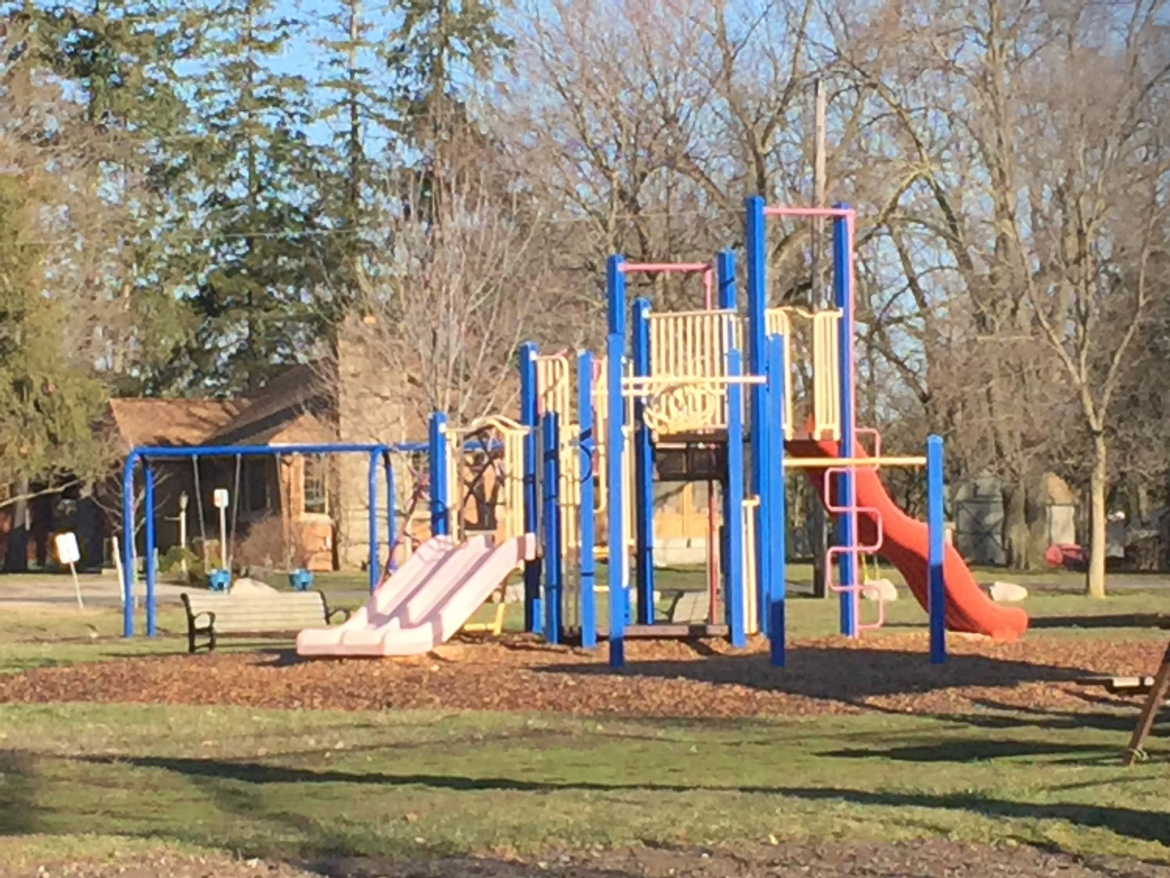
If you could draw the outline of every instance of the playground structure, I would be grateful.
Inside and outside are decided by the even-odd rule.
[[[586,648],[608,638],[610,665],[621,666],[628,637],[724,635],[738,648],[756,631],[768,636],[772,663],[785,664],[786,474],[804,471],[838,524],[826,562],[826,588],[838,595],[840,632],[852,638],[883,623],[886,610],[879,599],[874,622],[863,624],[860,612],[861,556],[881,554],[900,570],[917,600],[929,612],[931,661],[944,662],[946,628],[1013,640],[1028,627],[1022,609],[997,605],[979,588],[959,553],[943,539],[943,440],[930,436],[923,455],[886,455],[877,432],[857,426],[852,209],[768,207],[756,196],[746,201],[746,309],[740,310],[734,253],[722,250],[712,263],[630,263],[614,255],[607,264],[607,339],[604,353],[542,353],[531,343],[520,349],[520,417],[497,415],[465,425],[450,425],[444,413],[433,413],[428,434],[430,538],[411,557],[391,558],[384,581],[377,578],[376,464],[394,452],[392,445],[332,447],[371,454],[371,603],[343,627],[302,631],[297,650],[306,655],[422,653],[454,634],[518,565],[523,567],[524,628],[555,644],[573,636]],[[697,624],[665,625],[656,618],[654,544],[655,476],[668,472],[675,478],[706,481],[708,509],[706,620]],[[765,231],[768,218],[825,219],[832,224],[832,307],[769,306]],[[655,313],[646,298],[628,302],[625,279],[634,272],[695,274],[703,281],[703,308]],[[466,471],[473,455],[495,462],[499,493],[494,534],[469,536],[464,521]],[[927,468],[928,522],[908,518],[889,497],[877,473],[881,467]],[[599,620],[597,571],[601,553],[608,559],[608,620]],[[152,633],[152,576],[147,553],[148,633]],[[143,460],[167,449],[139,449]],[[395,497],[392,468],[387,467],[390,497]]]

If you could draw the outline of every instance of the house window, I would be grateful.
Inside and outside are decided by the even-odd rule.
[[[256,512],[268,510],[270,506],[268,470],[268,460],[264,458],[252,458],[245,461],[245,486],[247,501],[247,509],[251,512]]]
[[[304,512],[327,514],[328,510],[327,487],[327,465],[324,455],[307,455],[304,460],[303,490],[304,502]]]

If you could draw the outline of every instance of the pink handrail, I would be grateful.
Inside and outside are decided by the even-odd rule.
[[[699,273],[703,274],[704,292],[704,307],[709,310],[714,307],[713,293],[715,268],[711,263],[627,263],[621,263],[619,270],[623,273],[675,273],[692,274]]]

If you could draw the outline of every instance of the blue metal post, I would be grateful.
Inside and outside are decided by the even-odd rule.
[[[765,337],[764,377],[766,382],[761,386],[763,411],[763,417],[752,425],[752,436],[759,434],[759,446],[762,450],[759,465],[759,502],[755,509],[756,532],[755,537],[755,561],[757,565],[756,592],[756,623],[761,632],[768,636],[771,624],[770,599],[772,591],[772,514],[773,480],[770,476],[771,470],[772,449],[775,441],[774,428],[770,415],[774,408],[775,383],[768,360],[767,337]]]
[[[543,502],[543,553],[545,568],[545,618],[544,633],[547,643],[558,645],[561,641],[562,629],[563,595],[562,540],[559,504],[560,500],[559,434],[558,415],[554,411],[542,414],[541,425],[543,468],[542,486]]]
[[[637,619],[640,624],[653,624],[655,620],[654,593],[655,589],[653,557],[654,532],[653,528],[654,512],[653,480],[654,452],[651,432],[645,422],[645,399],[639,395],[634,401],[635,495],[634,499],[636,540],[635,567],[638,599],[637,604]],[[651,305],[647,299],[638,297],[633,306],[632,344],[634,376],[647,377],[650,373],[650,336],[649,317]]]
[[[370,452],[368,462],[367,485],[368,500],[369,580],[369,589],[372,594],[380,583],[380,574],[381,568],[379,554],[379,539],[377,518],[378,512],[378,463],[382,453],[378,449]]]
[[[520,346],[520,423],[528,429],[523,444],[523,471],[524,527],[527,534],[537,534],[539,525],[539,501],[537,489],[538,430],[538,385],[536,361],[537,346],[529,341]],[[539,559],[525,561],[524,572],[524,625],[527,632],[541,633],[543,624],[540,591],[541,563]]]
[[[727,611],[731,642],[734,647],[741,648],[746,645],[745,571],[744,546],[744,430],[743,385],[731,382],[727,389],[728,413],[726,490],[724,494],[724,526],[727,536],[727,557],[724,561],[724,601]],[[724,250],[717,254],[716,262],[719,308],[736,312],[737,301],[734,251]],[[734,379],[743,374],[743,354],[735,345],[735,333],[729,329],[727,374]]]
[[[585,351],[578,355],[578,415],[580,434],[578,451],[580,463],[579,563],[581,614],[582,646],[591,649],[597,645],[596,617],[595,496],[594,486],[596,441],[593,390],[594,357],[591,351]]]
[[[148,462],[144,464],[144,479],[145,483],[144,500],[144,531],[145,577],[146,631],[148,637],[157,637],[157,597],[156,592],[157,566],[155,557],[156,545],[155,522],[155,480],[153,471]]]
[[[785,663],[786,635],[786,492],[784,463],[785,409],[784,403],[785,385],[787,379],[783,336],[773,335],[768,340],[770,416],[769,420],[770,446],[775,452],[769,456],[767,476],[768,486],[769,554],[771,574],[770,581],[768,634],[770,641],[770,659],[773,666],[782,667]]]
[[[607,289],[607,332],[611,335],[616,334],[622,336],[624,345],[626,329],[627,296],[625,275],[621,269],[625,261],[625,256],[615,254],[609,257],[607,261],[606,281]]]
[[[853,348],[854,322],[852,280],[849,269],[852,246],[850,225],[846,217],[835,217],[833,221],[833,269],[835,305],[842,312],[839,324],[839,359],[841,434],[839,452],[842,457],[850,457],[854,455],[855,394],[852,352]],[[857,583],[857,528],[856,511],[841,513],[838,518],[837,544],[854,550],[841,553],[839,569],[840,585],[847,586]],[[852,637],[858,636],[857,604],[859,595],[852,591],[843,591],[840,595],[840,633]],[[848,470],[838,476],[838,503],[850,509],[856,506],[855,472]],[[848,208],[843,203],[838,208]]]
[[[752,196],[745,200],[746,220],[745,241],[747,261],[747,300],[748,374],[763,377],[767,373],[765,356],[767,292],[766,287],[766,239],[765,202],[761,196]],[[765,598],[769,574],[765,551],[767,519],[764,509],[763,475],[768,457],[766,386],[756,384],[749,388],[750,470],[750,492],[761,500],[755,511],[756,539],[756,556],[752,561],[756,568],[758,623],[763,629],[767,624]]]
[[[626,487],[623,477],[624,429],[624,399],[622,393],[623,361],[625,350],[625,336],[617,333],[609,335],[607,342],[607,473],[607,498],[609,566],[608,571],[609,603],[609,663],[611,667],[622,667],[624,663],[624,633],[626,622],[626,595],[627,562],[623,520],[622,500]]]
[[[397,570],[395,555],[397,547],[397,509],[396,482],[391,454],[388,448],[383,448],[382,457],[385,475],[387,494],[388,569],[392,573]]]
[[[432,536],[445,536],[450,534],[450,510],[448,506],[448,484],[446,435],[447,415],[441,412],[433,412],[430,419],[428,436],[429,452],[431,522]]]
[[[928,601],[931,664],[942,664],[946,663],[946,643],[945,632],[946,600],[944,578],[945,538],[944,507],[944,450],[942,437],[932,434],[927,441],[927,479],[929,588]]]
[[[132,638],[135,634],[134,586],[134,558],[133,543],[135,536],[134,472],[138,461],[138,455],[132,451],[127,457],[124,465],[122,505],[123,541],[121,546],[123,575],[123,637]]]

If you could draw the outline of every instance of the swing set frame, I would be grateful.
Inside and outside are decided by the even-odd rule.
[[[368,456],[368,494],[369,580],[371,593],[379,586],[382,572],[378,526],[378,468],[380,462],[384,468],[387,497],[387,525],[390,550],[389,569],[394,570],[393,550],[397,539],[396,487],[391,455],[397,452],[415,453],[426,450],[427,445],[418,443],[382,444],[327,443],[323,444],[193,446],[137,446],[128,454],[123,468],[122,515],[124,537],[122,547],[123,637],[135,637],[136,620],[134,586],[136,578],[134,543],[135,497],[135,475],[141,462],[144,475],[143,514],[144,518],[145,627],[147,637],[157,637],[157,565],[155,557],[155,480],[150,461],[190,459],[205,457],[235,457],[237,461],[237,481],[240,458],[248,456],[276,456],[290,454],[362,454]],[[234,500],[238,504],[238,483]]]

